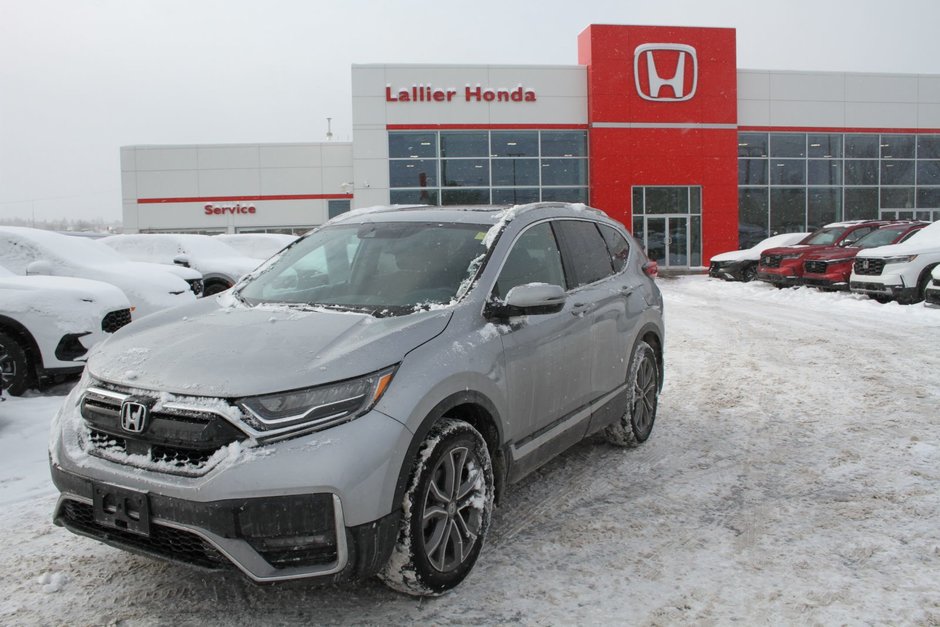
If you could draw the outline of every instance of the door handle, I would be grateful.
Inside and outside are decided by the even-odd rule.
[[[581,316],[585,314],[593,312],[598,306],[597,304],[592,302],[586,303],[574,303],[571,310],[572,315],[577,316]]]

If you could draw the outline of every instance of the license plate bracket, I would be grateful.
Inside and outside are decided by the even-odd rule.
[[[93,490],[94,519],[98,524],[146,537],[150,537],[150,513],[148,493],[105,485],[95,484]]]

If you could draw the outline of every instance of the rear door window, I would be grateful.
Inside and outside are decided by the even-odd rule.
[[[629,255],[629,244],[622,234],[612,227],[605,225],[598,225],[603,236],[607,246],[614,272],[620,272],[625,267],[627,259]]]
[[[607,245],[595,223],[587,221],[575,220],[560,220],[555,223],[562,245],[566,269],[570,269],[570,273],[574,282],[568,287],[575,287],[596,282],[613,274],[614,268]]]

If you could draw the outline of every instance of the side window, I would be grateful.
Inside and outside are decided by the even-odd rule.
[[[620,272],[625,267],[627,259],[629,255],[629,244],[622,234],[612,227],[605,225],[598,225],[607,245],[614,271],[616,273]]]
[[[513,287],[533,283],[546,283],[565,287],[566,283],[559,249],[550,223],[546,222],[534,226],[525,231],[516,241],[506,260],[494,289],[494,295],[498,298],[504,298]]]
[[[555,223],[565,250],[566,264],[573,270],[574,282],[570,287],[574,287],[595,282],[613,274],[614,269],[607,246],[596,225],[592,222],[576,220],[563,220]]]

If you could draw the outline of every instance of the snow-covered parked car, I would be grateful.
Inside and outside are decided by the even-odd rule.
[[[115,285],[126,295],[134,311],[135,319],[160,310],[190,303],[195,300],[194,287],[171,271],[155,264],[130,262],[113,251],[90,239],[73,237],[39,229],[0,226],[0,263],[17,275],[64,276],[97,280]]]
[[[275,257],[227,293],[139,321],[101,346],[54,421],[50,457],[53,478],[61,494],[54,516],[57,525],[121,548],[210,568],[236,566],[257,582],[316,577],[326,581],[378,574],[390,587],[412,594],[438,594],[459,584],[473,568],[485,540],[496,495],[590,433],[601,432],[614,444],[633,447],[652,435],[663,378],[663,300],[643,251],[621,224],[584,205],[541,203],[514,207],[392,207],[335,218]],[[328,260],[319,276],[294,270],[312,258]]]
[[[757,278],[757,269],[762,251],[775,247],[790,246],[800,243],[811,234],[806,232],[803,233],[789,233],[775,235],[763,240],[751,248],[723,253],[710,257],[709,276],[731,281],[741,281],[748,282]]]
[[[59,277],[31,277],[17,276],[0,265],[0,388],[16,396],[46,380],[81,373],[88,352],[95,344],[131,321],[130,305],[124,293],[115,286],[97,281]]]
[[[252,258],[267,259],[298,239],[297,236],[284,234],[270,233],[238,233],[234,234],[221,234],[214,236],[219,240],[225,243],[244,255]]]
[[[179,265],[195,269],[203,275],[204,287],[204,295],[208,296],[228,289],[243,276],[262,263],[265,259],[245,256],[216,237],[197,234],[128,234],[109,236],[98,241],[103,244],[110,247],[128,259],[170,265]]]
[[[850,280],[850,288],[852,292],[862,293],[882,302],[894,300],[902,304],[911,304],[924,300],[927,287],[933,270],[940,262],[940,220],[918,231],[901,243],[863,250],[856,256]]]

